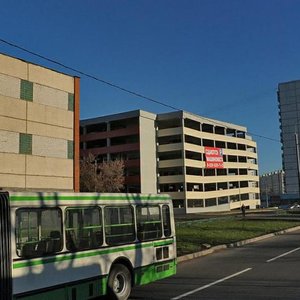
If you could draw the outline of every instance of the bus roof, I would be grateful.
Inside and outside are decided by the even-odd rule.
[[[115,193],[87,193],[43,192],[9,192],[9,201],[12,206],[36,205],[40,206],[55,205],[53,204],[60,205],[78,204],[81,205],[85,204],[92,205],[98,204],[127,203],[147,203],[169,202],[171,199],[169,195],[165,194],[137,194]]]

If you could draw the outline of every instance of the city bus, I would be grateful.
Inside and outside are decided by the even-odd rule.
[[[94,299],[105,294],[110,299],[127,300],[133,286],[146,284],[176,274],[176,242],[172,201],[168,195],[142,194],[113,194],[79,193],[13,193],[0,191],[0,271],[1,277],[0,288],[1,300],[51,300],[85,300]]]

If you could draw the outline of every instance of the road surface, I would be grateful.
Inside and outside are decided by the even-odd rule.
[[[295,231],[258,242],[246,245],[242,247],[223,250],[208,256],[184,262],[179,264],[176,276],[150,284],[145,286],[135,287],[130,298],[132,300],[146,300],[154,299],[158,300],[167,299],[177,300],[204,299],[234,300],[247,299],[255,300],[278,299],[287,300],[291,299],[300,300],[300,231]]]

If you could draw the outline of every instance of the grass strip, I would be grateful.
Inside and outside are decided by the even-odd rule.
[[[177,251],[178,256],[200,251],[210,246],[214,246],[222,244],[227,244],[264,235],[300,225],[300,221],[270,220],[252,220],[232,218],[226,219],[214,219],[207,222],[199,221],[200,222],[195,221],[181,222],[176,223]]]

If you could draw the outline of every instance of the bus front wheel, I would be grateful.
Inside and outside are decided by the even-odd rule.
[[[131,292],[131,276],[130,272],[127,267],[122,264],[117,264],[113,265],[109,275],[108,282],[108,293],[109,299],[120,300],[126,300],[128,299]]]

